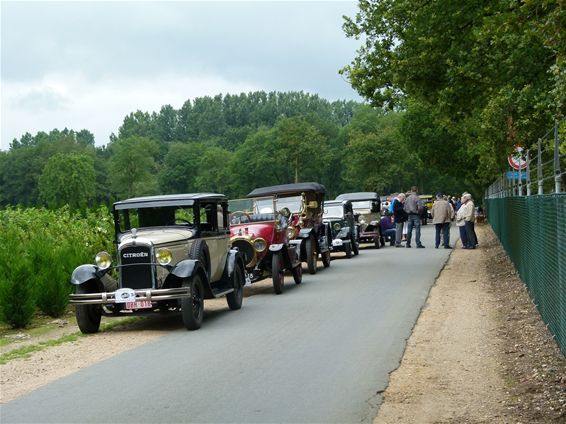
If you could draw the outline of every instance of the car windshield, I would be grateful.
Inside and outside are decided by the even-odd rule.
[[[174,207],[168,206],[166,207],[155,207],[128,209],[124,209],[118,210],[118,224],[120,232],[124,233],[134,228],[145,228],[169,226],[179,225],[184,226],[193,226],[195,221],[194,209],[193,206],[186,206]]]
[[[343,207],[340,205],[335,205],[329,206],[325,205],[324,210],[324,218],[342,218],[343,216]]]
[[[299,213],[302,208],[302,200],[301,196],[293,196],[289,197],[277,198],[277,210],[281,210],[284,208],[288,208],[291,213]]]
[[[236,224],[254,222],[274,221],[278,215],[278,212],[275,208],[274,197],[263,197],[261,198],[240,199],[230,200],[229,203],[229,208],[231,215],[231,223]]]
[[[369,200],[365,201],[358,201],[352,202],[353,209],[371,209],[371,201]]]

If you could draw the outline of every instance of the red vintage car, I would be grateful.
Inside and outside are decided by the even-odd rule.
[[[229,200],[230,218],[230,233],[232,247],[238,249],[244,257],[246,272],[246,280],[251,283],[270,277],[272,278],[274,290],[277,295],[283,292],[285,271],[290,271],[296,284],[300,284],[302,280],[302,270],[298,249],[289,243],[288,232],[291,214],[288,208],[277,209],[276,199],[272,196]]]
[[[248,194],[248,197],[274,196],[278,211],[284,210],[290,214],[289,223],[287,231],[290,244],[297,246],[301,261],[306,262],[309,274],[315,274],[317,270],[317,260],[320,255],[324,267],[329,267],[331,258],[329,245],[331,238],[330,226],[322,221],[325,191],[325,186],[315,182],[306,182],[304,183],[296,183],[257,188]]]

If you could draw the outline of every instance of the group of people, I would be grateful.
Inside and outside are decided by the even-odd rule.
[[[466,192],[456,202],[448,196],[438,193],[431,209],[432,222],[435,226],[435,248],[439,248],[441,243],[445,249],[451,249],[450,240],[450,230],[451,222],[455,220],[464,249],[475,249],[478,244],[474,226],[475,218],[475,210],[472,196]],[[415,230],[415,240],[416,248],[425,248],[421,241],[421,216],[423,208],[422,202],[418,194],[417,187],[413,186],[408,194],[399,193],[392,201],[389,209],[385,211],[380,223],[382,236],[390,241],[391,246],[411,248],[413,227]],[[401,243],[405,235],[405,246]]]

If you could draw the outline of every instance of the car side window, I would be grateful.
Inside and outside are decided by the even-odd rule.
[[[218,208],[216,202],[201,202],[200,205],[200,228],[201,232],[207,234],[218,233]]]

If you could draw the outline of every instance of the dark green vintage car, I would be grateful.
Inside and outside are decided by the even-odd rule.
[[[356,192],[340,194],[335,200],[351,200],[353,209],[360,231],[360,243],[372,243],[378,250],[381,246],[381,231],[379,223],[381,216],[380,212],[381,206],[380,196],[374,192]]]
[[[359,250],[359,233],[353,210],[352,202],[348,200],[335,200],[325,202],[324,207],[323,222],[328,223],[331,230],[332,238],[330,245],[331,252],[344,251],[347,258],[351,258],[353,254],[358,256]]]

